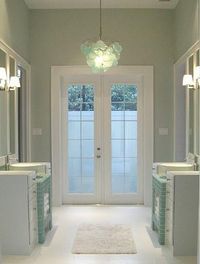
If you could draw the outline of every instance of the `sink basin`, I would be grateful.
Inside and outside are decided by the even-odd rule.
[[[25,162],[23,163],[18,163],[10,164],[10,170],[15,171],[13,170],[22,171],[35,171],[37,173],[46,173],[46,167],[45,163],[33,162]]]
[[[157,174],[160,175],[166,175],[167,171],[193,171],[194,169],[194,164],[187,163],[181,162],[168,162],[164,163],[159,163],[157,166]]]

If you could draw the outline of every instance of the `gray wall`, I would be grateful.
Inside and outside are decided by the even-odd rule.
[[[155,73],[155,94],[154,98],[155,114],[155,144],[154,155],[156,161],[161,161],[172,160],[173,155],[173,115],[172,111],[173,107],[173,84],[172,80],[173,68],[173,12],[169,10],[120,9],[110,10],[103,10],[103,22],[104,38],[118,41],[124,46],[119,65],[154,65]],[[50,160],[50,69],[51,65],[85,65],[85,59],[80,51],[80,44],[86,40],[97,37],[98,33],[98,14],[97,10],[31,10],[31,54],[32,76],[32,128],[42,128],[43,135],[39,136],[32,136],[32,160]],[[158,127],[165,127],[169,128],[169,136],[158,136]]]
[[[175,45],[174,53],[175,57],[175,61],[183,55],[194,43],[198,41],[199,36],[198,35],[198,0],[180,0],[174,12],[174,23]]]
[[[0,0],[0,39],[2,40],[9,46],[13,49],[20,55],[29,61],[29,54],[30,56],[29,47],[29,33],[30,35],[29,26],[29,12],[23,0]]]

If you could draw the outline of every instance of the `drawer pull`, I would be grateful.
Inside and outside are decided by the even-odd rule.
[[[170,209],[168,208],[166,208],[166,211],[170,211]]]

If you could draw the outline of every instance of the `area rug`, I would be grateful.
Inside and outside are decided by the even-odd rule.
[[[72,253],[77,254],[133,254],[137,253],[133,237],[132,231],[130,226],[126,225],[116,224],[118,225],[112,225],[108,224],[102,225],[84,224],[79,226],[74,242],[72,250]]]

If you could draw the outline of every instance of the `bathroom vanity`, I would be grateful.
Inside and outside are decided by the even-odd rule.
[[[52,226],[52,207],[51,180],[51,166],[49,162],[25,162],[23,163],[14,163],[9,165],[9,169],[13,171],[25,171],[23,170],[34,171],[36,174],[37,198],[37,210],[38,230],[38,242],[40,243],[44,243],[45,241],[47,231],[51,230]]]
[[[165,229],[166,233],[165,241],[167,245],[171,246],[174,256],[197,256],[198,232],[198,212],[199,190],[199,171],[192,172],[186,171],[174,171],[172,172],[167,172],[166,197]]]
[[[165,241],[166,231],[165,225],[166,203],[166,198],[167,176],[167,172],[170,171],[194,171],[194,163],[180,162],[170,162],[166,163],[155,163],[153,164],[152,181],[152,193],[153,197],[152,202],[152,229],[158,232],[158,239],[160,244],[163,245],[167,242]]]
[[[1,246],[2,254],[9,255],[29,255],[32,251],[36,244],[38,239],[37,224],[37,198],[36,173],[33,171],[21,171],[17,172],[7,171],[0,171],[0,228]]]

